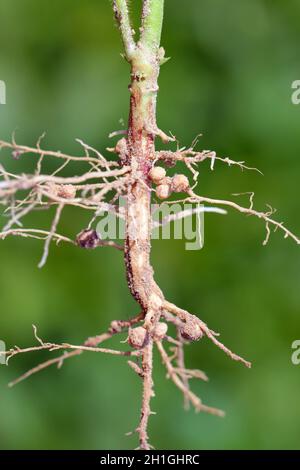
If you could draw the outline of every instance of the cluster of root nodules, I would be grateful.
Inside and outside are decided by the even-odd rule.
[[[0,233],[0,239],[12,235],[43,240],[44,247],[39,267],[45,266],[51,242],[67,242],[84,249],[92,249],[108,246],[122,251],[124,247],[112,240],[101,240],[93,225],[102,211],[109,211],[124,219],[127,214],[118,205],[119,196],[126,197],[132,185],[141,178],[124,158],[124,148],[119,144],[127,139],[123,138],[110,150],[119,156],[118,161],[107,160],[99,151],[78,140],[83,152],[83,156],[72,156],[42,148],[40,138],[34,148],[18,145],[13,137],[12,142],[0,142],[0,149],[9,149],[12,160],[25,159],[30,154],[35,158],[36,166],[32,174],[15,174],[0,164],[0,200],[7,221]],[[146,311],[129,320],[113,321],[106,332],[87,339],[82,345],[46,342],[39,337],[35,325],[33,330],[37,346],[25,348],[15,347],[5,352],[7,362],[14,356],[35,351],[47,350],[52,353],[60,351],[59,355],[36,366],[12,382],[11,386],[52,365],[62,367],[65,361],[84,352],[91,352],[126,357],[129,365],[143,383],[143,390],[140,421],[136,431],[139,435],[140,449],[150,449],[147,430],[149,417],[152,413],[151,402],[154,392],[152,375],[153,363],[153,348],[157,348],[169,379],[173,382],[183,395],[185,408],[193,407],[197,412],[203,411],[223,417],[222,411],[203,404],[190,388],[191,379],[207,380],[205,372],[188,369],[185,364],[184,351],[186,345],[207,338],[232,359],[250,367],[250,363],[232,352],[218,340],[218,335],[196,316],[163,299],[158,314],[152,328],[147,325]],[[175,151],[158,151],[149,174],[149,185],[163,205],[173,201],[171,196],[177,193],[183,195],[181,201],[195,202],[195,210],[186,209],[162,221],[162,225],[195,214],[199,208],[199,203],[205,206],[205,210],[225,214],[224,208],[231,208],[249,216],[254,216],[262,220],[266,228],[265,245],[269,240],[272,228],[282,232],[285,238],[291,238],[299,244],[300,240],[280,222],[273,219],[274,210],[270,206],[266,212],[254,210],[254,194],[249,192],[249,207],[243,207],[233,201],[194,194],[194,190],[198,180],[198,166],[206,161],[210,161],[210,170],[214,169],[216,162],[222,162],[230,166],[235,165],[243,169],[251,169],[241,162],[219,157],[213,152],[206,151],[196,152],[193,144],[188,148],[179,148]],[[59,224],[65,206],[74,206],[91,212],[90,222],[80,233],[70,237],[59,233]],[[54,207],[54,215],[48,229],[26,228],[23,220],[35,210],[50,210]],[[127,339],[120,350],[103,347],[102,343],[117,335],[125,334]],[[64,176],[64,169],[79,162],[86,165],[86,171],[79,176]],[[190,178],[183,174],[168,175],[169,168],[174,166],[181,161],[191,173]],[[56,169],[50,174],[43,172],[45,157],[58,161]],[[177,331],[175,337],[169,333],[170,326]],[[122,132],[115,132],[110,136],[115,137]]]
[[[86,352],[91,352],[126,357],[128,366],[136,373],[143,383],[143,392],[141,410],[141,418],[138,426],[135,431],[139,434],[139,449],[147,450],[152,447],[149,442],[147,428],[150,415],[154,414],[150,406],[151,399],[154,395],[154,389],[152,376],[153,364],[153,348],[156,347],[159,352],[162,363],[166,370],[167,378],[171,380],[183,395],[185,409],[194,408],[196,412],[204,412],[223,417],[224,411],[205,405],[201,400],[190,388],[190,379],[209,380],[203,371],[196,369],[188,369],[185,364],[184,349],[187,344],[197,341],[207,337],[234,360],[241,362],[248,367],[252,367],[250,363],[233,353],[217,339],[218,334],[210,329],[197,317],[165,300],[161,313],[160,320],[156,322],[155,326],[151,332],[144,327],[145,315],[142,313],[128,320],[118,320],[112,321],[107,331],[94,337],[90,337],[81,345],[77,345],[66,342],[62,343],[46,342],[38,335],[37,327],[33,325],[34,337],[38,345],[25,348],[17,346],[7,351],[0,353],[5,355],[7,365],[11,358],[17,355],[45,350],[52,352],[61,352],[58,356],[51,358],[29,370],[8,385],[11,387],[53,365],[60,369],[66,360]],[[114,336],[126,333],[126,341],[122,340],[122,349],[114,349],[103,347],[102,343],[106,342]],[[167,333],[170,325],[175,326],[176,332],[175,338]]]

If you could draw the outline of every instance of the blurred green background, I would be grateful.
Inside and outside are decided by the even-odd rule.
[[[151,442],[156,448],[191,449],[288,449],[300,447],[300,367],[291,364],[291,342],[300,338],[299,301],[299,248],[279,233],[273,234],[267,248],[261,245],[266,230],[260,221],[230,212],[227,216],[207,215],[205,222],[205,248],[200,251],[185,251],[183,241],[154,241],[153,260],[157,279],[169,299],[197,314],[214,329],[221,332],[222,342],[254,363],[250,371],[233,362],[206,340],[189,346],[187,356],[188,366],[205,370],[211,379],[209,383],[194,382],[193,388],[207,404],[226,410],[226,419],[183,411],[181,395],[167,379],[159,361],[156,357],[154,409],[158,414],[150,419]],[[167,0],[162,44],[172,59],[161,71],[158,119],[160,127],[175,134],[183,145],[188,145],[199,132],[203,133],[199,146],[260,168],[265,176],[217,164],[212,173],[207,162],[201,165],[199,191],[208,196],[230,198],[232,193],[256,191],[256,207],[263,210],[268,202],[278,209],[278,217],[299,234],[300,107],[291,104],[291,83],[299,78],[300,5],[298,0]],[[121,47],[109,0],[0,0],[0,78],[7,84],[7,104],[0,106],[0,139],[8,139],[17,127],[17,142],[32,145],[43,131],[47,131],[45,147],[80,154],[75,138],[80,138],[103,151],[110,144],[108,133],[120,128],[120,119],[126,122],[128,109],[128,66],[120,57]],[[61,370],[49,369],[11,389],[6,388],[9,381],[48,356],[36,353],[13,359],[8,367],[0,366],[0,448],[5,449],[99,449],[136,448],[137,438],[124,436],[138,423],[141,383],[122,358],[85,354],[66,363]],[[43,247],[39,241],[8,239],[0,244],[0,337],[11,347],[33,345],[31,323],[38,325],[40,334],[45,340],[78,342],[107,328],[113,318],[127,318],[139,310],[128,294],[121,253],[105,249],[89,252],[68,246],[52,247],[47,266],[41,270],[36,267]],[[59,230],[73,237],[86,226],[90,216],[77,210],[66,211]],[[40,213],[27,221],[37,227],[49,227],[51,214]],[[32,171],[32,158],[13,164],[20,171]],[[141,1],[131,0],[131,8],[137,20]],[[1,161],[9,166],[9,155],[2,150]]]

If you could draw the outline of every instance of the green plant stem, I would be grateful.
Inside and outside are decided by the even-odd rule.
[[[143,46],[152,50],[158,50],[160,44],[163,20],[164,8],[164,0],[144,0],[143,5],[142,20],[142,24],[141,37],[140,41]]]
[[[113,7],[116,19],[120,29],[123,43],[125,52],[126,59],[130,62],[134,53],[136,46],[135,42],[133,38],[133,31],[131,27],[129,15],[128,8],[127,0],[113,0]]]

